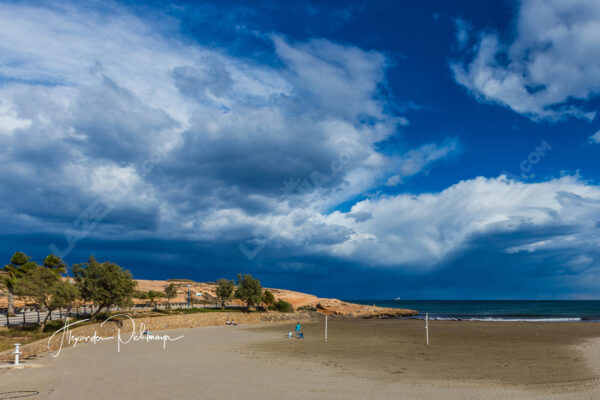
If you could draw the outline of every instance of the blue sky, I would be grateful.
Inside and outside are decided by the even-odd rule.
[[[265,285],[345,298],[404,298],[581,299],[600,298],[600,166],[600,123],[597,116],[600,88],[600,6],[594,0],[486,2],[237,2],[231,1],[170,3],[96,2],[86,6],[76,3],[0,2],[0,199],[0,251],[6,261],[14,251],[22,250],[39,260],[53,250],[71,264],[83,261],[91,254],[129,268],[137,278],[158,279],[177,277],[208,281],[250,271]]]

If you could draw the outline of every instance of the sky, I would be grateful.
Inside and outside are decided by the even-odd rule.
[[[250,272],[268,287],[279,287],[346,299],[600,299],[600,15],[600,3],[594,0],[454,1],[402,2],[378,0],[370,1],[144,2],[0,2],[0,254],[7,263],[13,251],[24,251],[40,262],[49,252],[62,256],[70,266],[90,257],[117,263],[141,279],[187,278],[205,282]]]

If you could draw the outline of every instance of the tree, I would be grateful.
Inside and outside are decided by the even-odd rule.
[[[130,272],[111,262],[104,262],[100,263],[91,255],[87,263],[73,266],[73,273],[82,298],[87,301],[91,301],[94,305],[98,306],[98,310],[91,315],[94,317],[104,308],[109,308],[112,306],[119,306],[121,307],[131,305],[131,298],[134,292],[137,282],[133,280]]]
[[[171,283],[165,287],[164,290],[164,296],[167,300],[169,310],[171,308],[170,304],[170,300],[177,296],[177,288],[175,284]]]
[[[272,306],[275,302],[275,299],[273,293],[269,290],[265,290],[262,296],[262,302],[268,307]]]
[[[249,308],[260,303],[262,299],[262,287],[259,280],[253,277],[249,274],[242,275],[238,273],[238,286],[235,292],[235,297],[245,302],[248,308]]]
[[[274,307],[277,311],[287,313],[292,312],[294,311],[293,306],[289,303],[285,301],[280,299],[274,305]]]
[[[222,307],[225,307],[226,303],[232,299],[234,292],[235,286],[234,281],[222,278],[217,281],[217,285],[216,294],[219,299],[220,299]]]
[[[37,265],[30,261],[30,257],[21,252],[15,252],[11,258],[10,263],[4,266],[3,271],[4,271],[3,282],[7,289],[7,294],[8,302],[7,311],[8,315],[14,315],[14,303],[15,287],[19,279],[26,273],[28,269]]]
[[[58,275],[65,274],[67,271],[67,266],[63,260],[59,257],[54,255],[55,254],[50,254],[44,259],[43,264],[46,268],[54,272]]]
[[[55,288],[55,295],[59,296],[59,297],[64,303],[69,313],[70,313],[72,304],[80,297],[79,289],[76,285],[68,281],[61,280],[60,284]]]
[[[36,306],[40,310],[48,311],[40,326],[40,331],[43,332],[50,314],[55,310],[60,308],[67,307],[78,297],[78,292],[77,287],[67,281],[63,281],[53,270],[44,267],[36,266],[28,269],[22,278],[18,280],[15,286],[15,291],[18,295],[29,298]]]
[[[163,293],[162,293],[158,291],[150,290],[146,293],[146,297],[150,302],[150,303],[154,305],[154,308],[156,311],[157,307],[157,299],[163,297]]]

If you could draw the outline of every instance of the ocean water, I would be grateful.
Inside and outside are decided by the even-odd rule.
[[[573,301],[551,300],[547,301],[525,300],[506,301],[484,300],[347,300],[355,303],[385,307],[414,309],[421,313],[416,317],[407,317],[422,319],[429,312],[429,319],[441,320],[505,321],[565,322],[591,321],[600,322],[600,301]]]

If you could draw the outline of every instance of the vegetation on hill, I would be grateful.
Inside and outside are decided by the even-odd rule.
[[[111,262],[104,262],[100,263],[91,255],[87,263],[73,266],[73,274],[81,295],[84,300],[92,302],[98,308],[92,315],[92,317],[101,312],[104,308],[108,309],[113,306],[125,307],[132,304],[131,299],[137,282],[133,280],[130,272]]]
[[[172,299],[177,296],[177,288],[175,284],[171,283],[165,287],[164,290],[164,296],[167,300],[167,304],[169,309],[171,308],[170,301]]]
[[[275,298],[273,294],[270,290],[265,290],[262,296],[262,301],[265,306],[269,308],[273,306],[275,303]]]
[[[294,312],[294,310],[291,304],[283,300],[278,300],[274,305],[274,307],[277,311],[287,313]]]
[[[169,311],[160,311],[163,313],[209,312],[196,309],[173,311],[170,306],[171,300],[177,296],[179,286],[175,282],[196,283],[187,279],[169,279],[170,283],[160,290],[139,291],[135,290],[137,284],[130,272],[111,262],[99,262],[91,255],[86,263],[77,264],[72,267],[72,279],[65,279],[70,267],[58,256],[51,254],[44,258],[42,263],[38,264],[23,252],[16,252],[0,272],[1,283],[8,299],[7,315],[14,315],[15,295],[45,314],[39,322],[39,332],[45,332],[52,310],[71,309],[72,305],[79,300],[94,304],[95,309],[91,316],[92,319],[116,306],[123,308],[132,305],[132,297],[148,301],[157,313],[159,299],[166,299]],[[223,278],[216,281],[216,295],[223,309],[234,298],[241,300],[249,310],[271,309],[283,312],[290,312],[294,309],[289,303],[282,300],[277,301],[271,290],[263,290],[260,281],[249,274],[238,274],[236,283],[232,280]]]
[[[225,307],[227,302],[233,298],[235,287],[234,281],[223,278],[216,281],[217,287],[216,292],[217,296],[221,303],[221,307]]]
[[[40,331],[44,331],[46,324],[51,312],[58,309],[67,308],[79,297],[79,292],[77,287],[67,281],[61,280],[58,269],[49,269],[45,267],[33,266],[15,283],[15,293],[19,295],[27,298],[35,304],[37,309],[47,311],[46,315],[40,324]]]
[[[14,315],[14,305],[15,287],[18,281],[26,272],[28,268],[34,264],[30,262],[30,257],[21,252],[15,252],[11,258],[10,263],[3,267],[3,282],[7,290],[8,302],[7,311],[8,315]]]
[[[252,307],[261,303],[263,294],[262,291],[262,287],[259,280],[255,278],[253,278],[251,274],[243,274],[245,275],[238,274],[238,284],[237,288],[235,292],[235,297],[241,300],[246,303],[247,308]]]

